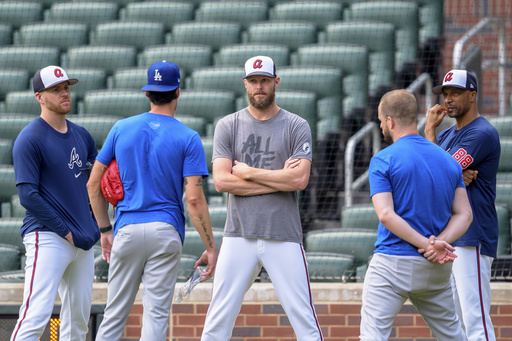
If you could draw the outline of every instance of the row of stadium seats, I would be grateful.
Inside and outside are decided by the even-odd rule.
[[[405,18],[401,20],[418,20],[420,28],[419,38],[422,43],[433,37],[440,37],[442,32],[442,25],[443,0],[414,0],[376,1],[382,4],[370,4],[373,2],[360,0],[300,1],[283,0],[277,1],[253,1],[249,3],[245,1],[207,1],[201,0],[195,1],[154,1],[150,2],[136,1],[107,1],[99,2],[46,0],[46,6],[44,1],[4,1],[0,6],[0,22],[9,23],[15,30],[26,24],[43,21],[48,22],[72,22],[85,23],[92,29],[99,23],[118,20],[153,21],[165,23],[167,31],[176,23],[195,20],[200,21],[226,21],[237,22],[245,28],[252,22],[271,20],[302,20],[315,22],[320,28],[327,22],[345,19],[350,19],[352,14],[350,10],[355,9],[356,15],[358,11],[369,11],[377,14],[380,18],[388,12],[395,12],[394,16],[406,16],[401,13],[410,14],[411,3],[415,5],[420,9],[415,18]],[[406,3],[399,6],[394,4],[399,2]],[[389,4],[393,4],[392,9]]]
[[[90,44],[134,44],[139,50],[150,45],[162,44],[164,40],[174,43],[209,43],[215,50],[223,45],[243,42],[266,43],[284,43],[294,50],[300,45],[321,42],[322,38],[316,38],[317,29],[324,30],[327,24],[342,20],[387,22],[397,30],[394,35],[396,40],[396,52],[395,65],[398,70],[404,68],[405,63],[415,62],[418,47],[430,52],[442,33],[442,22],[443,4],[441,0],[431,1],[419,0],[415,1],[388,1],[366,2],[360,1],[326,2],[318,1],[282,2],[270,8],[266,2],[252,2],[249,9],[244,1],[212,2],[202,2],[194,13],[193,4],[177,2],[133,2],[118,11],[118,4],[105,2],[99,3],[54,3],[44,16],[44,23],[39,23],[42,18],[37,16],[37,9],[32,9],[33,15],[27,15],[28,6],[37,7],[38,3],[22,3],[18,5],[14,2],[3,2],[5,19],[0,16],[0,22],[10,22],[13,27],[19,30],[12,41],[21,44],[38,44],[49,46],[56,43],[63,49],[68,44],[85,44],[88,39],[87,28],[91,31]],[[371,42],[365,43],[364,39],[357,42],[372,46]],[[71,23],[60,29],[58,24]],[[9,34],[5,34],[7,40],[5,44],[9,44]],[[242,30],[247,37],[241,39]],[[169,32],[168,38],[164,39],[165,32]],[[20,15],[18,6],[24,11]]]

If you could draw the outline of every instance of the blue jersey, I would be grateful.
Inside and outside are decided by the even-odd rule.
[[[451,209],[457,187],[464,187],[462,174],[456,161],[452,158],[438,146],[418,135],[407,135],[399,139],[394,143],[379,152],[371,159],[369,171],[370,191],[371,196],[378,193],[391,192],[393,199],[395,212],[420,234],[428,238],[432,235],[436,236],[443,230],[451,216]],[[417,252],[417,248],[390,232],[383,224],[379,222],[375,252],[391,255],[412,256],[423,256]]]
[[[22,130],[15,141],[13,148],[13,157],[16,181],[16,185],[25,184],[33,184],[38,188],[38,192],[42,199],[72,233],[75,246],[88,250],[97,242],[100,236],[97,225],[91,214],[86,186],[88,165],[93,163],[97,154],[94,140],[85,129],[67,120],[67,132],[63,134],[54,129],[39,116]],[[27,233],[34,231],[51,231],[56,232],[55,226],[46,226],[35,218],[30,211],[27,210],[21,230],[22,237]]]
[[[439,146],[448,152],[460,165],[464,169],[478,170],[477,179],[470,184],[467,189],[468,196],[473,212],[473,221],[468,230],[463,236],[453,243],[454,246],[479,246],[481,254],[496,258],[499,229],[495,207],[496,187],[496,178],[501,150],[498,132],[484,117],[480,116],[458,131],[455,126],[449,128],[440,133],[437,138]]]
[[[172,224],[184,240],[185,218],[182,198],[183,192],[184,177],[199,175],[203,177],[208,176],[205,153],[198,133],[181,123],[173,117],[155,114],[146,112],[140,115],[133,116],[116,122],[107,137],[106,141],[97,158],[99,162],[107,165],[115,158],[118,164],[125,195],[116,208],[116,219],[114,229],[114,234],[126,224],[143,223],[160,221]]]

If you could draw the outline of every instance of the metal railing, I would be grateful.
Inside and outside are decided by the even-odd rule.
[[[453,68],[462,68],[462,54],[464,45],[482,29],[489,25],[498,25],[498,80],[499,102],[499,116],[506,116],[506,70],[507,62],[506,58],[505,35],[505,29],[503,21],[497,18],[486,17],[481,20],[467,32],[455,43],[453,51],[453,58],[452,60]]]
[[[356,145],[366,137],[372,135],[373,142],[372,146],[373,154],[374,156],[381,148],[381,141],[380,130],[376,122],[369,122],[347,141],[345,152],[345,206],[352,206],[353,202],[353,192],[357,190],[365,184],[368,179],[368,169],[354,181],[354,161]]]
[[[381,132],[376,122],[369,122],[360,130],[347,141],[345,152],[345,206],[352,206],[353,202],[354,192],[360,188],[367,182],[369,175],[367,170],[356,179],[354,181],[354,170],[355,148],[358,143],[371,134],[373,141],[373,156],[381,149]],[[406,90],[414,94],[420,90],[423,86],[425,89],[425,114],[418,123],[418,131],[422,131],[426,123],[426,113],[433,105],[433,94],[431,90],[433,85],[432,77],[427,73],[423,73],[408,86]]]

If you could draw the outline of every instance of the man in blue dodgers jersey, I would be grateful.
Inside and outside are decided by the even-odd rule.
[[[121,339],[126,321],[142,281],[144,286],[141,340],[154,341],[165,341],[173,295],[178,273],[185,231],[185,219],[182,198],[185,189],[187,207],[192,221],[207,248],[195,265],[208,264],[202,280],[210,278],[215,267],[216,252],[207,203],[203,191],[202,180],[208,173],[203,146],[198,133],[176,120],[174,114],[180,94],[180,74],[178,66],[171,62],[161,61],[150,66],[147,71],[148,83],[142,88],[150,102],[150,111],[118,121],[111,129],[94,165],[87,185],[93,211],[100,227],[103,258],[109,262],[107,306],[95,341],[115,341]],[[114,232],[111,227],[107,209],[107,203],[101,192],[101,177],[113,158],[117,161],[124,190],[124,197],[117,206]]]
[[[474,217],[473,221],[466,233],[454,243],[458,257],[454,262],[452,282],[457,311],[469,340],[495,340],[495,334],[490,316],[491,298],[490,279],[492,262],[496,255],[499,230],[496,211],[494,205],[496,193],[496,178],[501,150],[498,132],[486,119],[479,114],[477,106],[477,81],[475,76],[465,70],[451,70],[446,74],[442,85],[433,88],[434,94],[441,94],[444,99],[444,107],[438,104],[429,110],[425,130],[425,136],[448,152],[461,166]],[[436,139],[435,130],[446,115],[456,119],[456,124],[440,133]]]
[[[384,137],[391,145],[377,153],[371,160],[369,169],[370,193],[379,221],[375,251],[364,279],[361,315],[361,340],[388,340],[394,319],[407,299],[416,307],[438,340],[449,341],[464,341],[465,336],[453,307],[454,303],[450,283],[452,261],[455,257],[449,244],[465,233],[473,217],[458,163],[440,148],[419,135],[417,129],[417,103],[414,95],[405,90],[395,90],[383,95],[378,108],[378,115]],[[428,252],[427,260],[419,250]]]
[[[71,109],[70,86],[79,80],[69,78],[64,70],[57,66],[48,66],[36,72],[33,81],[35,96],[41,107],[41,114],[21,131],[13,146],[13,155],[16,183],[21,205],[25,206],[26,212],[21,232],[26,249],[25,281],[24,296],[19,317],[10,341],[38,341],[51,316],[57,291],[62,302],[61,311],[60,340],[85,340],[88,329],[94,273],[94,256],[92,247],[98,241],[100,234],[90,211],[86,187],[88,166],[94,162],[97,152],[93,138],[85,129],[66,120],[65,116]]]
[[[266,56],[255,56],[246,61],[244,82],[249,102],[248,107],[224,117],[217,124],[214,135],[213,176],[216,190],[228,193],[228,213],[213,286],[212,300],[208,310],[201,341],[226,341],[230,339],[245,293],[251,286],[263,266],[271,279],[278,297],[299,341],[318,341],[323,339],[313,303],[304,251],[297,197],[297,190],[304,189],[308,184],[312,160],[310,127],[306,120],[277,106],[275,99],[275,91],[280,81],[273,60]]]

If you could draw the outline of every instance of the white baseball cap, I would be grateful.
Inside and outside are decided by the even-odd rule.
[[[441,94],[445,86],[455,87],[457,88],[464,89],[477,92],[477,80],[475,76],[471,73],[465,70],[459,70],[455,69],[448,72],[445,76],[442,85],[437,86],[432,89],[433,94]]]
[[[275,65],[273,61],[270,57],[264,56],[256,56],[247,60],[245,64],[245,78],[256,75],[261,75],[270,77],[275,78],[276,76],[276,69]]]
[[[37,71],[33,78],[33,83],[34,93],[36,93],[45,90],[63,82],[68,81],[71,86],[79,81],[76,79],[69,79],[64,69],[58,66],[51,65]]]

